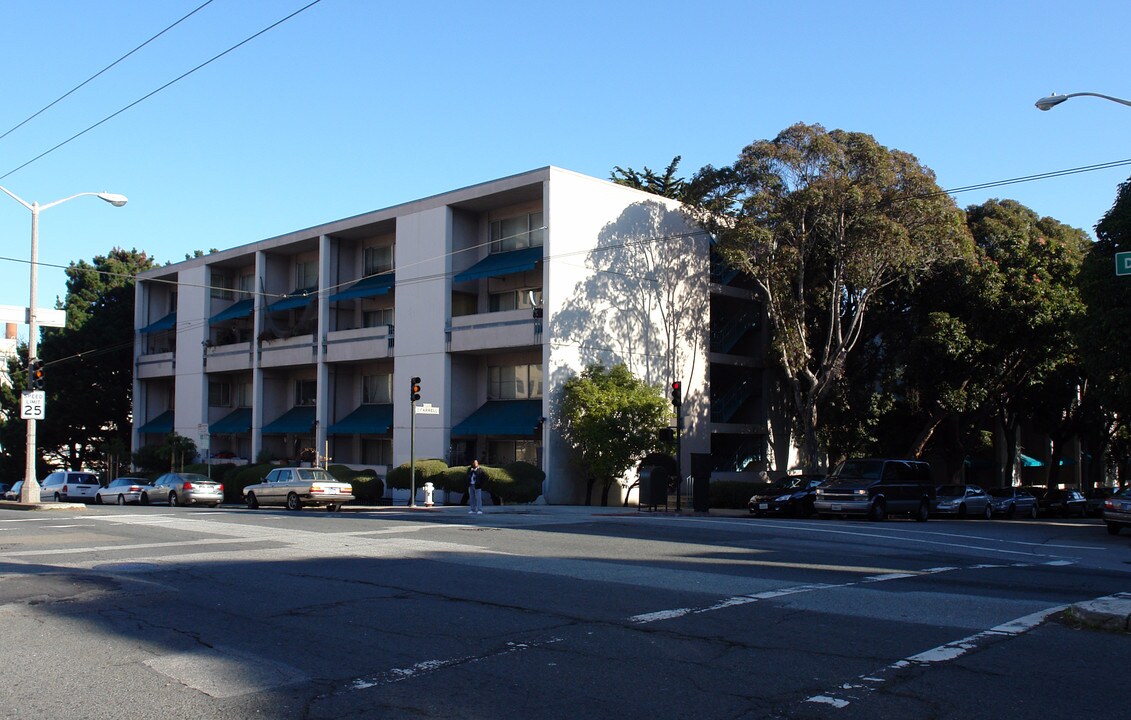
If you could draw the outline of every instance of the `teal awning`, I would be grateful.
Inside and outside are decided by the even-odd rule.
[[[1019,456],[1019,462],[1022,467],[1041,467],[1046,464],[1042,461],[1031,457],[1021,453]]]
[[[480,407],[467,418],[453,427],[451,434],[455,436],[498,435],[533,436],[538,432],[542,416],[542,400],[510,400],[508,401],[489,401]]]
[[[175,327],[176,323],[176,314],[174,311],[145,327],[140,329],[139,332],[149,334],[169,330]]]
[[[254,303],[253,299],[246,299],[237,302],[208,319],[210,323],[217,323],[227,320],[238,319],[250,316],[254,309]]]
[[[250,408],[239,408],[209,426],[209,433],[217,435],[226,435],[247,433],[250,431],[252,422],[252,412]]]
[[[172,410],[168,410],[153,418],[137,429],[139,433],[170,434],[173,430],[174,414]]]
[[[344,290],[328,298],[331,302],[361,298],[375,297],[388,294],[395,284],[395,273],[382,273],[363,278]]]
[[[266,312],[276,312],[294,309],[303,308],[316,299],[318,290],[316,286],[312,288],[300,289],[285,296],[280,300],[266,306]]]
[[[454,277],[454,282],[461,282],[489,277],[497,277],[533,269],[543,260],[543,246],[536,246],[513,251],[492,254]]]
[[[327,433],[333,435],[349,435],[354,434],[377,435],[383,435],[389,432],[393,424],[393,404],[364,404],[339,421],[329,426]]]
[[[297,406],[292,408],[261,429],[263,434],[306,434],[312,432],[316,418],[316,406]]]

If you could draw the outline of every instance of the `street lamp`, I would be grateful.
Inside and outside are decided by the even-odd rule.
[[[36,309],[38,274],[38,229],[39,215],[42,211],[76,198],[84,196],[95,196],[118,208],[127,204],[127,199],[124,195],[102,192],[91,192],[79,193],[41,206],[36,202],[29,203],[0,185],[0,190],[32,212],[30,272],[30,299],[28,311],[29,338],[28,345],[28,361],[29,369],[37,357],[37,337],[38,331]],[[24,482],[21,488],[20,503],[37,503],[40,499],[40,495],[35,466],[36,442],[36,419],[30,418],[27,422],[26,460]]]
[[[1126,100],[1102,94],[1087,92],[1077,92],[1079,93],[1061,94],[1053,93],[1036,101],[1035,106],[1042,111],[1046,111],[1072,97],[1085,96],[1097,97],[1121,104],[1131,106],[1131,101]]]

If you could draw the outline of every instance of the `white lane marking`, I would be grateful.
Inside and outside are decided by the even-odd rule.
[[[981,545],[958,544],[953,540],[976,541],[1040,549],[1051,548],[1073,550],[1109,551],[1108,547],[1100,546],[1048,544],[1041,542],[1032,542],[918,530],[909,530],[896,526],[891,527],[888,533],[879,532],[878,527],[866,532],[853,531],[834,524],[819,523],[795,524],[786,521],[773,523],[773,530],[790,530],[812,534],[844,535],[889,540],[896,538],[902,542],[935,545],[944,545],[950,547],[1015,554],[1033,555],[1034,552],[1007,550]],[[752,524],[748,521],[736,521],[715,519],[677,518],[680,524],[696,523],[717,525],[732,525],[750,528]],[[667,521],[667,518],[642,515],[639,519],[643,521],[660,522]],[[1058,557],[1049,553],[1036,553],[1048,557]],[[1068,524],[1072,527],[1084,527],[1077,524]]]
[[[861,585],[915,577],[922,577],[964,569],[959,567],[938,567],[917,571],[870,576],[859,580],[833,584],[812,584],[793,586],[752,594],[730,597],[708,606],[696,608],[679,608],[663,610],[631,616],[626,621],[636,624],[644,624],[679,618],[689,615],[710,612],[783,596],[787,595],[824,590],[841,589]],[[965,569],[981,569],[996,567],[1027,567],[1072,564],[1071,562],[1059,561],[1003,565],[998,566],[981,564],[972,566]]]
[[[506,647],[498,651],[478,656],[462,656],[443,659],[427,660],[416,663],[406,668],[392,668],[379,675],[355,679],[347,682],[347,690],[362,690],[391,684],[430,674],[442,669],[459,665],[507,655],[560,642],[563,638],[553,637],[543,641],[523,643],[507,641]]]
[[[846,707],[852,702],[862,700],[885,684],[896,671],[916,666],[922,667],[954,660],[992,640],[1013,637],[1029,631],[1046,621],[1049,617],[1066,609],[1067,605],[1059,605],[1026,615],[969,636],[916,654],[860,677],[856,681],[844,683],[838,690],[811,696],[804,701],[829,705],[838,709]]]
[[[182,548],[202,545],[246,543],[251,542],[270,542],[271,538],[219,538],[197,539],[190,541],[181,541],[139,544],[119,545],[92,546],[77,548],[67,548],[42,550],[12,551],[4,555],[16,557],[82,554],[111,551],[128,550],[153,549],[167,547],[178,547]]]

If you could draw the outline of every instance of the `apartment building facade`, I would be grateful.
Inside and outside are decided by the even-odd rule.
[[[682,382],[681,451],[685,473],[693,456],[710,457],[718,473],[764,468],[766,421],[758,348],[764,343],[759,307],[750,291],[712,263],[709,237],[690,225],[673,201],[559,168],[547,167],[171,264],[140,275],[136,287],[133,449],[160,441],[173,431],[195,440],[213,462],[306,461],[327,455],[335,463],[384,472],[414,456],[464,464],[475,458],[494,466],[520,459],[539,466],[548,474],[542,493],[550,503],[583,503],[586,481],[562,439],[556,410],[564,383],[591,363],[624,363],[638,376],[659,387]],[[420,377],[423,412],[411,413],[410,383]]]

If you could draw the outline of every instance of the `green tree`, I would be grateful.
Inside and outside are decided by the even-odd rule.
[[[67,294],[62,306],[66,311],[66,327],[43,329],[38,355],[44,362],[47,402],[45,419],[37,424],[37,447],[48,466],[56,468],[81,469],[93,466],[100,458],[101,448],[129,446],[131,423],[134,306],[134,278],[138,272],[155,266],[144,252],[116,248],[104,256],[96,256],[91,264],[82,260],[67,267]],[[5,397],[4,406],[9,418],[18,416]]]
[[[815,470],[820,464],[818,437],[820,411],[832,398],[849,356],[864,335],[864,319],[870,307],[890,286],[921,274],[939,261],[965,252],[968,241],[960,210],[935,181],[933,173],[910,154],[881,146],[869,135],[797,123],[770,141],[759,141],[747,146],[732,167],[702,169],[692,181],[696,216],[719,240],[720,249],[729,262],[752,278],[766,307],[773,353],[784,375],[797,422],[804,463]]]
[[[676,176],[678,166],[681,160],[681,156],[676,156],[662,174],[657,173],[647,166],[641,171],[615,166],[609,178],[615,183],[678,200],[685,200],[690,186],[687,181]]]
[[[1117,465],[1120,484],[1126,484],[1131,478],[1131,445],[1128,434],[1131,411],[1131,345],[1126,338],[1131,324],[1131,278],[1115,275],[1114,260],[1115,253],[1131,251],[1131,179],[1120,185],[1113,205],[1096,226],[1096,240],[1082,266],[1080,277],[1080,293],[1086,309],[1079,325],[1077,336],[1081,352],[1081,360],[1103,401],[1104,408],[1092,428],[1094,457],[1105,447]]]
[[[564,385],[561,408],[561,431],[568,444],[573,448],[587,474],[586,504],[590,503],[594,484],[602,484],[602,505],[607,505],[610,488],[636,463],[656,447],[660,430],[669,425],[671,409],[662,389],[650,386],[638,379],[622,363],[607,369],[598,363],[587,367],[580,375],[569,379]]]

